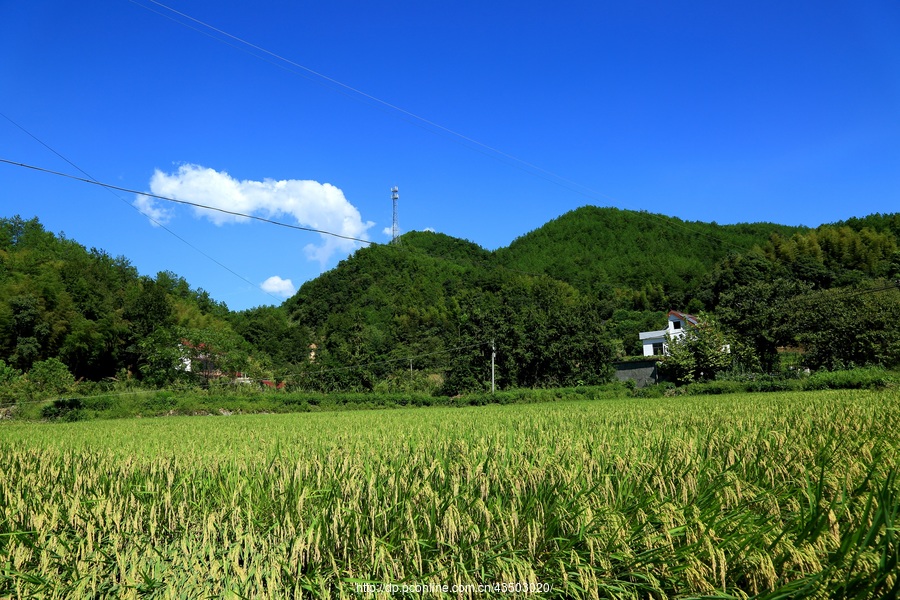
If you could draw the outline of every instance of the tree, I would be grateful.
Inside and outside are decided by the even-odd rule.
[[[900,364],[900,290],[883,282],[850,289],[817,292],[797,299],[793,304],[794,325],[796,340],[804,348],[803,363],[812,368],[837,369],[871,365],[894,367]]]
[[[208,384],[210,379],[222,377],[232,378],[241,373],[256,375],[255,370],[263,366],[251,360],[250,353],[252,349],[246,341],[228,328],[193,329],[176,327],[169,329],[160,328],[140,342],[141,357],[140,372],[145,381],[154,385],[162,386],[181,381]]]
[[[735,287],[722,295],[716,313],[720,323],[729,331],[737,333],[750,346],[758,359],[762,370],[766,372],[772,372],[778,369],[778,347],[796,345],[795,319],[796,297],[809,293],[809,285],[788,279],[776,278],[770,281],[755,281]]]
[[[60,395],[71,392],[75,386],[75,379],[66,366],[56,358],[51,358],[34,363],[26,376],[30,396],[36,398],[42,398]]]
[[[68,327],[67,303],[64,296],[56,289],[47,284],[41,289],[34,289],[38,284],[28,284],[30,289],[7,300],[8,319],[3,319],[8,324],[3,336],[9,348],[9,360],[18,368],[28,370],[34,362],[53,356],[58,350],[58,346]]]
[[[673,377],[677,383],[682,384],[714,379],[717,374],[731,367],[733,360],[731,353],[732,340],[711,315],[702,313],[698,317],[698,324],[685,330],[684,336],[668,339],[668,354],[661,364],[663,372]]]
[[[621,343],[620,358],[627,356],[639,356],[643,354],[642,342],[639,337],[640,332],[650,331],[659,329],[659,324],[666,322],[666,312],[637,311],[624,309],[620,309],[613,312],[611,318],[607,324],[607,328],[610,338]]]
[[[18,388],[21,381],[21,371],[10,366],[0,359],[0,403],[6,405],[15,401],[18,395]]]

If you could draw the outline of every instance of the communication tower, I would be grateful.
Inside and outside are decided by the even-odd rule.
[[[398,207],[399,191],[397,186],[394,186],[391,190],[391,195],[393,206],[392,244],[400,244],[399,236],[400,236],[398,221]]]

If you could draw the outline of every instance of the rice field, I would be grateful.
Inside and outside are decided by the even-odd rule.
[[[69,423],[0,422],[0,598],[350,598],[379,597],[770,598],[895,597],[900,593],[898,527],[900,515],[900,395],[895,390],[819,392],[565,402],[549,404],[271,415],[182,417]]]

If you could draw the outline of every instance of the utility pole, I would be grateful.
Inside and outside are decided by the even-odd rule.
[[[495,392],[495,365],[496,349],[495,344],[492,338],[492,345],[491,368],[491,390],[492,396]]]

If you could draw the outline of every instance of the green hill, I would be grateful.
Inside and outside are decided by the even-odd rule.
[[[491,253],[472,243],[439,234],[413,232],[403,236],[401,245],[363,248],[329,272],[308,283],[285,306],[293,323],[308,329],[323,362],[338,370],[339,365],[381,363],[357,377],[348,376],[332,385],[370,388],[409,367],[403,357],[427,356],[419,368],[441,373],[463,388],[485,380],[486,342],[497,342],[506,385],[555,385],[602,379],[603,368],[586,369],[584,365],[609,360],[615,354],[640,354],[638,332],[661,327],[668,309],[719,311],[735,335],[752,324],[748,353],[758,368],[773,368],[776,347],[813,338],[813,319],[789,321],[800,313],[789,304],[798,293],[870,284],[900,273],[894,215],[879,215],[813,229],[765,223],[728,225],[694,222],[649,213],[588,206],[572,211],[515,240],[510,246]],[[747,298],[760,297],[758,314],[749,312]],[[453,348],[483,344],[459,358]]]
[[[767,223],[727,225],[684,221],[678,218],[644,212],[586,206],[570,212],[515,240],[509,247],[496,251],[497,263],[510,268],[545,274],[570,284],[585,293],[602,294],[616,288],[642,292],[658,299],[651,308],[662,309],[670,305],[686,307],[700,279],[725,257],[765,244],[773,234],[788,236],[804,229]]]
[[[810,229],[765,223],[725,225],[687,221],[649,213],[587,206],[565,214],[493,253],[471,242],[432,232],[409,232],[395,245],[374,245],[358,250],[333,269],[306,283],[283,305],[233,312],[170,272],[144,277],[128,261],[45,231],[37,219],[0,218],[0,380],[23,381],[35,365],[57,360],[49,369],[68,370],[70,377],[86,380],[134,378],[158,387],[197,377],[184,371],[185,353],[215,356],[217,373],[244,373],[256,378],[279,378],[301,387],[323,390],[429,390],[452,394],[486,386],[493,351],[500,387],[573,385],[604,381],[614,358],[641,353],[637,332],[662,327],[666,310],[710,311],[735,339],[745,369],[768,371],[776,367],[778,346],[804,346],[805,362],[813,367],[900,363],[900,295],[894,282],[900,278],[900,214],[872,215]]]
[[[62,361],[74,378],[97,381],[117,377],[143,377],[163,383],[177,375],[178,357],[172,354],[183,339],[219,338],[222,346],[242,347],[245,343],[230,330],[227,307],[211,299],[205,291],[192,289],[185,280],[167,271],[153,277],[141,276],[125,257],[113,257],[101,250],[87,249],[75,241],[47,232],[37,219],[0,218],[0,372],[29,372],[35,364],[50,360]]]
[[[502,383],[532,385],[544,381],[597,380],[601,366],[587,357],[606,350],[591,335],[600,336],[601,315],[586,316],[596,308],[567,283],[520,273],[497,265],[492,254],[476,245],[441,234],[414,232],[402,236],[400,245],[382,245],[361,249],[332,270],[307,283],[284,306],[293,321],[315,333],[310,341],[318,348],[317,366],[329,372],[329,385],[367,389],[377,381],[400,377],[411,368],[407,357],[418,357],[412,366],[439,378],[449,393],[483,382],[491,340],[504,349],[500,358]],[[559,344],[583,344],[583,352],[561,357]],[[355,370],[341,370],[341,365],[370,365]]]

